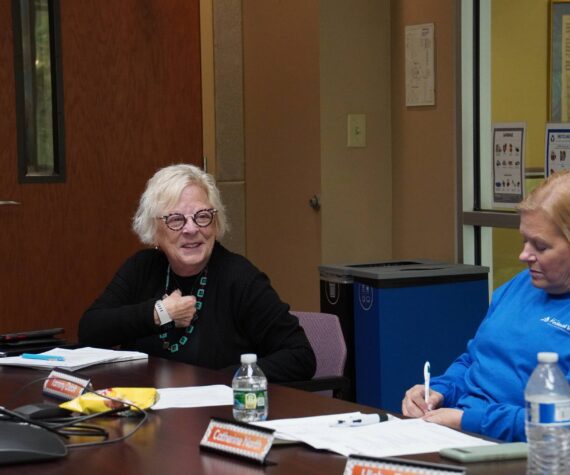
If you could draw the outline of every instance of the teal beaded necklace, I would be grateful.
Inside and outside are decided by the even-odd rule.
[[[207,282],[207,267],[196,277],[190,293],[192,295],[197,282],[198,284],[198,288],[195,295],[196,299],[196,303],[195,305],[196,311],[191,323],[184,331],[184,332],[177,342],[173,343],[167,340],[168,332],[159,334],[159,339],[162,340],[162,349],[175,353],[188,342],[189,336],[193,333],[195,324],[199,318],[199,313],[202,308]],[[167,268],[165,290],[165,294],[163,298],[167,296],[170,283],[170,264]]]

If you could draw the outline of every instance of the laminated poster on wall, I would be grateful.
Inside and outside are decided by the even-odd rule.
[[[494,123],[492,133],[492,139],[493,179],[493,208],[513,209],[524,198],[524,144],[526,132],[526,123]]]
[[[544,173],[546,177],[559,171],[570,169],[570,124],[566,123],[548,123],[546,126],[545,149],[545,168]]]

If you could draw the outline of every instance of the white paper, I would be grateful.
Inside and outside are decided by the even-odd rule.
[[[229,386],[223,385],[211,385],[207,386],[183,387],[158,389],[159,399],[150,409],[156,410],[170,408],[182,408],[201,407],[225,405],[233,405],[233,391]]]
[[[133,351],[122,351],[86,347],[75,349],[55,348],[40,354],[50,356],[61,356],[66,359],[63,361],[30,359],[19,356],[0,358],[0,365],[17,366],[50,370],[56,367],[73,371],[90,366],[103,363],[148,359],[148,355],[144,353]]]
[[[324,416],[268,421],[255,424],[276,430],[276,437],[288,440],[295,440],[303,442],[317,449],[325,449],[346,456],[351,454],[381,457],[437,452],[443,448],[485,445],[494,445],[494,443],[453,430],[443,426],[417,419],[392,419],[388,421],[370,425],[351,427],[340,427],[333,425],[337,420],[352,417],[357,417],[359,413],[349,413]]]

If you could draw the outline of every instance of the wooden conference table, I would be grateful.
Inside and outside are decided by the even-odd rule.
[[[21,474],[140,475],[200,474],[221,475],[342,474],[347,459],[334,453],[319,451],[303,445],[273,446],[267,459],[275,464],[262,466],[215,453],[200,451],[199,444],[211,417],[232,418],[231,405],[205,408],[169,409],[151,412],[149,419],[134,435],[125,441],[103,446],[71,449],[66,457],[57,460],[23,465],[0,466],[0,473]],[[95,389],[110,387],[176,387],[221,384],[231,385],[231,375],[157,358],[147,360],[99,365],[84,369],[80,372],[90,377]],[[372,408],[272,384],[269,389],[270,419],[311,416],[355,411],[374,412]],[[0,366],[0,404],[9,409],[32,402],[51,401],[41,395],[41,382],[24,387],[28,383],[48,373],[35,370]],[[527,461],[515,461],[468,464],[468,475],[486,474],[525,474]],[[421,454],[404,458],[452,464],[449,460],[440,458],[438,454]],[[117,418],[111,423],[128,432],[133,423],[125,423],[125,418]]]

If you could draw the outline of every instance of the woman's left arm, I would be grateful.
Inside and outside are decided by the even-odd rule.
[[[525,441],[525,412],[524,407],[506,404],[489,404],[484,407],[480,407],[462,410],[446,408],[429,412],[424,416],[424,420],[447,426],[456,429],[461,429],[466,431],[480,434],[505,441]]]

